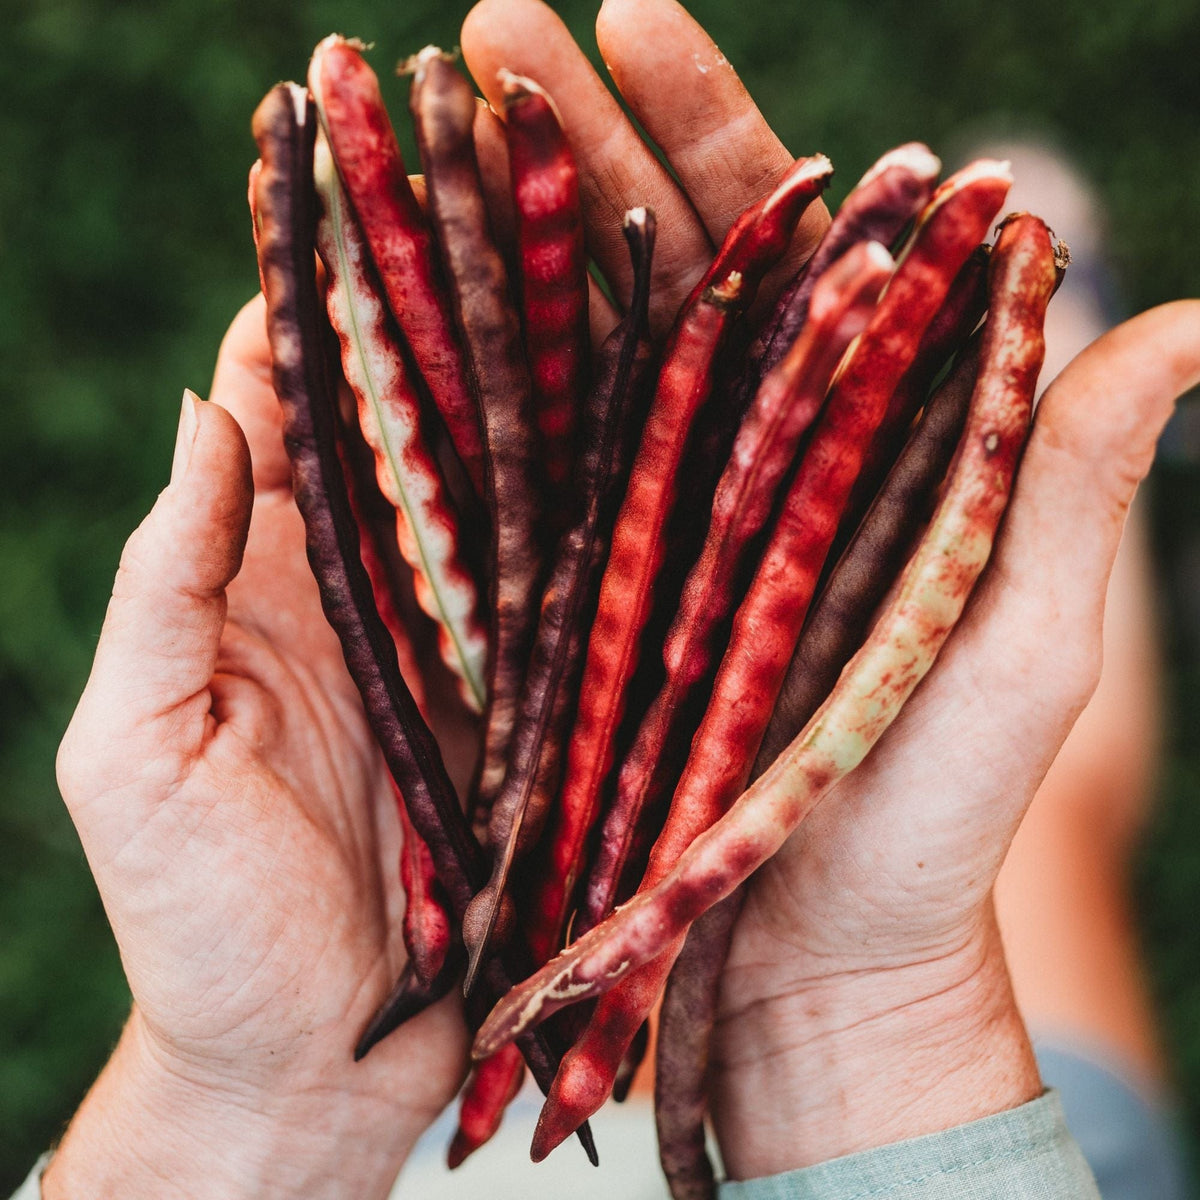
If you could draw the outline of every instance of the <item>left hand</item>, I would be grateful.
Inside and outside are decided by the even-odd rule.
[[[784,850],[754,876],[722,983],[722,1018],[714,1045],[713,1112],[727,1167],[734,1179],[767,1174],[952,1125],[1030,1100],[1041,1086],[1011,989],[991,909],[991,888],[1022,814],[1097,681],[1105,586],[1134,487],[1147,469],[1172,400],[1200,375],[1200,305],[1183,303],[1143,315],[1095,344],[1069,367],[1044,401],[994,560],[935,668],[867,762],[828,795]],[[483,0],[463,27],[463,53],[479,85],[493,100],[500,65],[532,76],[557,99],[580,166],[590,248],[621,299],[629,286],[616,245],[620,212],[638,202],[656,207],[661,231],[656,332],[660,334],[738,212],[771,188],[791,160],[712,41],[674,0],[605,0],[596,25],[602,57],[624,98],[679,177],[681,189],[648,151],[554,14],[537,0]],[[826,219],[814,210],[796,237],[795,255],[809,252]]]

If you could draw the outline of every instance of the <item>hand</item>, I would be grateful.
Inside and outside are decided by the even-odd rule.
[[[75,1120],[43,1183],[46,1197],[89,1195],[223,1197],[386,1195],[412,1142],[452,1097],[465,1071],[465,1032],[452,999],[417,1017],[357,1065],[351,1057],[355,1039],[401,969],[398,823],[383,768],[305,560],[303,527],[292,499],[260,297],[240,313],[222,347],[209,404],[186,395],[171,482],[125,548],[90,679],[59,753],[59,779],[119,944],[136,1005],[118,1050]]]
[[[549,91],[559,109],[579,170],[588,249],[621,305],[631,299],[632,275],[622,231],[624,212],[641,204],[655,209],[658,230],[651,295],[651,325],[656,337],[666,336],[677,310],[712,259],[714,250],[741,211],[770,191],[795,159],[770,129],[733,70],[709,37],[675,0],[604,0],[595,27],[601,53],[624,99],[681,181],[677,184],[626,117],[556,14],[540,0],[481,0],[466,18],[461,35],[462,53],[479,89],[497,111],[504,111],[497,73],[502,67],[532,77]],[[768,277],[760,291],[765,298],[774,295],[810,253],[829,221],[825,207],[818,201],[804,215],[787,259]],[[618,320],[611,310],[593,320],[593,331],[601,336]],[[489,152],[484,168],[498,156]],[[602,295],[593,289],[593,307]]]
[[[738,1177],[772,1172],[944,1128],[1018,1104],[1040,1093],[1040,1081],[1012,995],[992,911],[992,888],[1018,824],[1100,676],[1102,623],[1107,584],[1129,505],[1177,395],[1200,382],[1200,301],[1184,301],[1145,313],[1099,339],[1064,370],[1043,399],[994,556],[934,668],[864,764],[829,793],[788,843],[752,880],[723,979],[713,1112]],[[776,1082],[769,1113],[748,1099],[768,1078]]]
[[[1074,363],[1045,400],[996,558],[936,669],[866,764],[827,797],[785,851],[757,875],[737,930],[725,978],[711,1099],[727,1168],[735,1178],[769,1173],[958,1123],[1030,1100],[1041,1086],[1009,983],[990,907],[991,887],[1020,818],[1096,681],[1106,581],[1134,487],[1148,467],[1171,400],[1200,374],[1200,306],[1184,304],[1150,313],[1105,338]],[[714,45],[674,0],[606,0],[596,25],[601,54],[621,93],[680,178],[682,193],[642,143],[556,17],[536,0],[484,0],[466,21],[462,42],[466,60],[484,93],[496,101],[494,76],[501,65],[534,77],[557,99],[580,166],[591,249],[621,299],[629,286],[616,245],[619,213],[636,202],[656,207],[664,252],[659,261],[657,332],[661,333],[737,212],[769,189],[791,161]],[[823,226],[819,215],[802,227],[794,252],[803,255]]]

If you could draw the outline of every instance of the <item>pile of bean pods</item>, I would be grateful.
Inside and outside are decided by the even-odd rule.
[[[772,308],[751,304],[833,172],[824,155],[798,159],[773,191],[739,217],[659,346],[647,331],[655,217],[635,208],[624,218],[635,283],[627,315],[595,352],[589,339],[589,277],[576,169],[552,99],[533,81],[505,73],[503,117],[515,223],[494,236],[496,201],[476,156],[476,94],[449,57],[430,47],[405,64],[424,186],[410,182],[375,78],[358,43],[331,36],[315,49],[306,86],[278,84],[255,112],[250,197],[277,389],[312,571],[400,799],[407,967],[358,1043],[357,1056],[462,981],[477,1042],[449,1160],[455,1165],[493,1136],[527,1066],[548,1098],[534,1140],[537,1159],[575,1131],[595,1162],[587,1119],[609,1095],[627,1092],[659,997],[657,1116],[663,1164],[676,1197],[711,1196],[714,1178],[703,1149],[703,1080],[719,974],[745,882],[837,781],[865,757],[934,660],[987,560],[1029,427],[1046,308],[1067,260],[1041,220],[1023,213],[997,222],[1011,181],[1006,164],[979,160],[939,184],[940,162],[918,143],[887,153],[846,197],[812,256]],[[460,796],[431,727],[426,632],[436,630],[435,669],[453,673],[463,709],[478,713],[479,764]]]

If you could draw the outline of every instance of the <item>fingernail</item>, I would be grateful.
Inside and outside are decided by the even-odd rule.
[[[188,466],[199,427],[198,407],[203,401],[189,389],[185,389],[173,458],[171,473],[171,484],[181,480]]]

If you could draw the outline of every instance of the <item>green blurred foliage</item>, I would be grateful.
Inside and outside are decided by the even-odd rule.
[[[0,1145],[0,1194],[13,1185],[60,1129],[117,1036],[128,1002],[115,947],[53,780],[54,748],[84,681],[122,541],[166,481],[179,396],[185,384],[205,393],[222,329],[256,284],[245,209],[245,175],[254,154],[247,123],[257,100],[277,78],[302,76],[310,46],[332,29],[374,40],[378,68],[430,41],[453,46],[466,4],[206,0],[9,0],[0,48],[0,617]],[[1095,182],[1111,216],[1113,262],[1130,308],[1200,291],[1200,79],[1200,10],[1192,1],[1024,0],[998,5],[949,0],[840,0],[794,5],[697,0],[692,9],[714,34],[787,144],[796,152],[824,149],[840,167],[834,200],[883,148],[916,137],[940,148],[965,144],[973,132],[1041,131],[1065,147]],[[1165,775],[1166,802],[1141,875],[1147,930],[1193,1127],[1200,1128],[1200,967],[1200,759],[1188,748],[1200,726],[1195,643],[1171,634],[1177,713]],[[1193,553],[1200,523],[1196,469],[1183,462],[1161,484],[1158,529],[1166,564]],[[556,6],[594,57],[593,2]],[[401,84],[388,92],[401,109]]]

